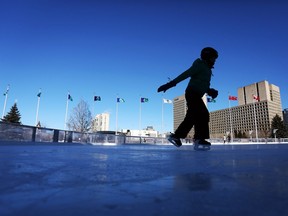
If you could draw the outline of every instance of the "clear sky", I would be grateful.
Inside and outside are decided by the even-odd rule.
[[[189,79],[163,94],[157,92],[157,88],[168,81],[168,76],[172,79],[191,66],[203,47],[211,46],[218,50],[219,54],[210,86],[220,91],[216,103],[209,103],[207,108],[211,111],[228,108],[228,92],[237,97],[237,88],[265,80],[280,87],[283,110],[288,107],[288,41],[287,14],[288,2],[281,0],[268,1],[252,0],[233,1],[227,0],[159,0],[27,0],[0,0],[0,91],[5,92],[8,84],[10,85],[5,115],[16,101],[22,117],[22,124],[35,125],[37,102],[37,92],[42,88],[38,118],[44,127],[64,129],[67,95],[69,90],[74,102],[69,102],[68,117],[81,98],[89,104],[91,112],[95,114],[105,112],[110,112],[110,130],[116,130],[116,97],[125,98],[125,103],[118,103],[118,129],[139,129],[140,115],[140,97],[148,98],[149,102],[141,104],[141,127],[152,126],[161,132],[162,98],[172,99],[183,94]],[[164,104],[164,131],[173,131],[173,108],[171,104]],[[1,96],[0,109],[2,115],[5,97]],[[100,102],[93,102],[94,95],[102,97]],[[230,104],[236,107],[237,101]]]

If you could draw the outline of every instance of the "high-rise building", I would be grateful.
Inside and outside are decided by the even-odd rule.
[[[249,136],[256,137],[265,137],[270,133],[271,123],[276,114],[282,118],[282,108],[279,87],[268,83],[268,81],[262,81],[253,84],[238,88],[238,106],[232,107],[225,109],[210,112],[210,121],[209,125],[211,138],[222,138],[224,134],[232,133],[232,137],[236,133],[245,134],[248,138]],[[184,95],[174,98],[174,104],[173,108],[174,118],[174,130],[176,129],[184,118],[186,113],[186,101]],[[193,131],[190,131],[189,135],[193,136]]]
[[[282,110],[281,100],[280,95],[280,91],[279,87],[272,84],[269,84],[268,81],[262,81],[244,87],[238,88],[238,106],[250,104],[255,102],[255,100],[259,102],[263,101],[267,101],[274,102],[276,106],[275,108],[279,114]]]
[[[110,114],[108,113],[101,113],[96,115],[94,120],[93,121],[92,130],[93,132],[100,131],[108,131],[109,129]]]

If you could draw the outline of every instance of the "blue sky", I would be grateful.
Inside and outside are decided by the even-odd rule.
[[[162,98],[172,99],[183,94],[189,79],[179,84],[164,94],[157,93],[157,88],[168,81],[168,76],[172,79],[191,66],[192,62],[198,57],[202,47],[211,46],[217,49],[219,53],[210,86],[219,90],[219,95],[216,103],[209,103],[207,108],[211,111],[228,108],[228,93],[237,96],[237,88],[264,80],[280,87],[283,110],[288,107],[287,59],[288,55],[287,1],[252,1],[205,0],[201,1],[177,0],[156,1],[114,0],[0,0],[0,90],[4,93],[9,83],[10,87],[6,109],[6,114],[16,100],[21,116],[22,124],[35,125],[37,102],[37,94],[40,87],[42,91],[38,117],[44,127],[64,129],[67,94],[69,90],[74,102],[69,102],[68,116],[82,99],[89,104],[92,113],[110,112],[110,130],[115,130],[116,120],[116,97],[125,98],[125,103],[118,104],[118,129],[139,129],[140,109],[140,97],[147,97],[150,102],[141,104],[141,127],[152,126],[157,130],[161,130]],[[164,104],[164,131],[173,131],[173,108],[171,104]],[[93,102],[93,95],[101,96],[102,102]],[[1,96],[0,107],[4,106],[5,96]],[[231,106],[236,106],[238,102],[232,102]]]

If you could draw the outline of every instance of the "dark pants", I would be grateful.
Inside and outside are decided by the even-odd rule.
[[[195,92],[188,87],[186,90],[185,95],[187,106],[187,112],[185,117],[183,121],[179,126],[175,132],[175,136],[181,138],[186,138],[186,137],[193,126],[195,130],[194,139],[209,139],[209,111],[208,111],[206,106],[202,99],[202,95],[200,95],[196,92]]]

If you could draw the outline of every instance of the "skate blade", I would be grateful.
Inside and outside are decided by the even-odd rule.
[[[211,146],[210,148],[210,145],[206,145],[194,144],[194,150],[199,151],[206,151],[210,150]]]
[[[174,146],[179,147],[183,144],[179,144],[173,139],[168,138],[168,141],[174,145]]]

